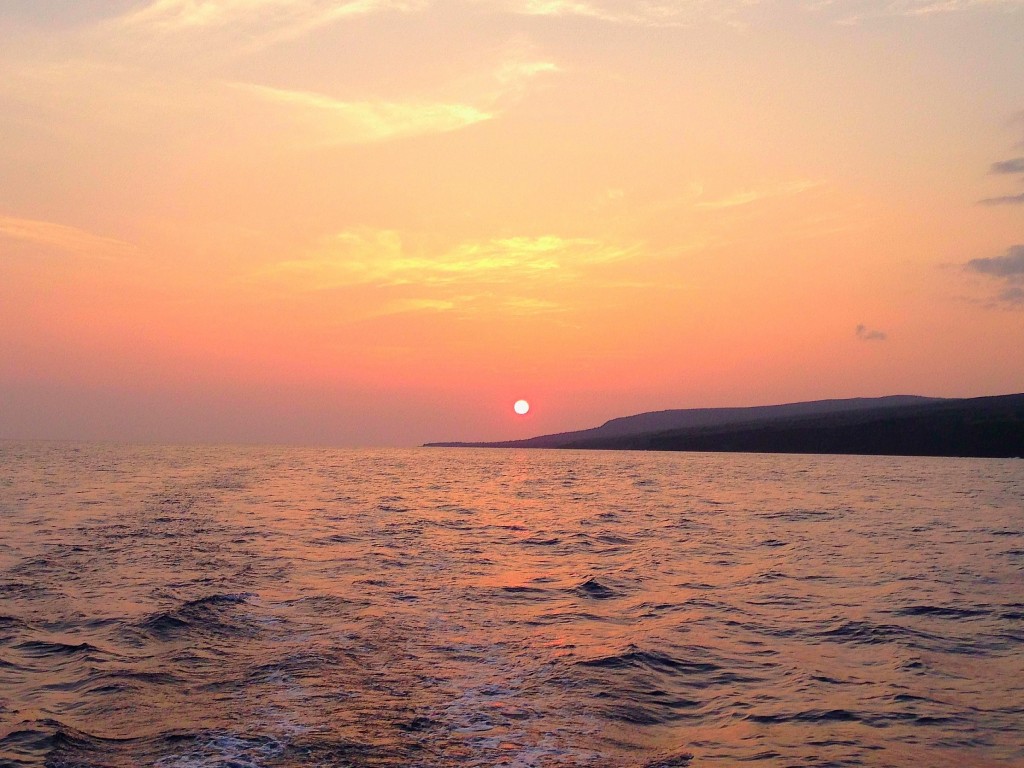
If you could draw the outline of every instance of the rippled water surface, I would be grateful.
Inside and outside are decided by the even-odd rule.
[[[1024,766],[1024,461],[596,452],[429,450],[375,451],[0,443],[0,766],[599,766]]]

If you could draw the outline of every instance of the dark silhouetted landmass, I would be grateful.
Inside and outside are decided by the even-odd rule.
[[[988,457],[1024,457],[1024,394],[965,399],[940,399],[909,396],[832,400],[748,408],[674,410],[642,414],[613,420],[597,428],[514,441],[475,443],[433,443],[427,445],[451,447],[513,447],[703,451]]]
[[[514,441],[458,443],[432,443],[427,445],[450,447],[536,447],[553,448],[576,447],[578,443],[599,439],[634,437],[644,434],[697,427],[715,427],[789,417],[805,416],[937,402],[939,399],[905,395],[874,398],[835,399],[766,406],[664,410],[611,419],[599,427],[577,431],[546,435]]]

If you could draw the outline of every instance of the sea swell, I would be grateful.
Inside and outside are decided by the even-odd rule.
[[[12,481],[0,490],[0,766],[113,767],[485,766],[631,768],[730,765],[1012,766],[1024,763],[1024,611],[1019,592],[1024,477],[1014,462],[900,459],[429,451],[322,451],[287,449],[185,448],[0,444]]]

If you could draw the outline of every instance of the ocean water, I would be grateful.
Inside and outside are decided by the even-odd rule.
[[[815,456],[418,449],[366,451],[233,447],[147,447],[0,442],[0,766],[159,766],[163,768],[335,766],[915,766],[1024,766],[1024,461]]]

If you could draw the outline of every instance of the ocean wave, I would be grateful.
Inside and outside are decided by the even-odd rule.
[[[28,640],[14,645],[13,649],[30,658],[63,657],[90,654],[99,654],[106,653],[99,648],[87,642],[75,643],[68,643],[57,641]]]
[[[908,606],[894,611],[895,615],[906,616],[919,616],[958,619],[970,619],[990,615],[991,611],[977,607],[973,609],[923,604]]]
[[[621,596],[621,593],[604,584],[594,577],[591,577],[579,584],[571,590],[573,593],[589,599],[605,600],[615,598]]]
[[[721,666],[716,663],[676,657],[664,652],[644,650],[637,646],[631,645],[621,652],[595,658],[579,660],[577,664],[584,667],[607,669],[648,669],[675,673],[704,674],[721,670]]]
[[[227,594],[213,594],[184,602],[173,610],[153,613],[139,622],[136,626],[143,631],[161,639],[171,639],[190,632],[201,632],[213,634],[239,634],[251,629],[250,625],[232,609],[247,602],[253,595],[249,593],[231,593]]]
[[[811,637],[833,642],[872,645],[886,643],[898,643],[913,647],[927,647],[943,643],[943,637],[901,625],[875,622],[868,620],[847,620],[825,630],[810,633]]]

